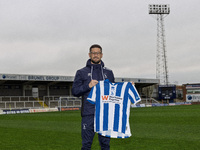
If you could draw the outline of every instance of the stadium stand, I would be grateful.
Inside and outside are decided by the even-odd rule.
[[[35,108],[43,108],[47,107],[51,108],[62,107],[75,107],[73,106],[80,107],[81,105],[81,99],[73,97],[71,93],[71,88],[73,83],[74,77],[72,76],[60,76],[38,75],[33,75],[13,74],[0,74],[0,109],[12,109]],[[150,87],[159,83],[159,80],[155,79],[148,79],[128,78],[116,78],[115,80],[116,82],[127,81],[131,81],[135,82],[135,85],[139,93],[147,93],[142,90],[146,87]],[[34,93],[33,89],[39,90]],[[152,92],[151,95],[152,97]]]

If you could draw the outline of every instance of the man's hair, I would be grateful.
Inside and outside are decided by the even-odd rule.
[[[93,44],[90,48],[91,49],[89,49],[91,53],[92,48],[99,48],[101,51],[102,53],[102,47],[101,46],[97,44]]]

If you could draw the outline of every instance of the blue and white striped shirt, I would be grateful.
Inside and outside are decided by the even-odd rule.
[[[103,80],[105,81],[100,81],[97,85],[93,87],[87,99],[87,100],[93,104],[95,104],[96,110],[95,108],[94,125],[94,131],[104,136],[115,138],[126,138],[131,136],[129,121],[130,109],[130,105],[131,103],[135,104],[141,100],[141,99],[134,85],[133,86],[130,82],[126,82],[112,83],[108,80]]]

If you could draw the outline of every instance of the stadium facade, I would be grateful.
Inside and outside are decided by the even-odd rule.
[[[70,76],[48,75],[36,75],[14,74],[0,74],[0,114],[10,113],[33,112],[38,112],[59,110],[63,111],[66,110],[76,110],[80,109],[81,105],[81,98],[73,97],[71,91],[74,79],[74,76]],[[159,84],[159,79],[130,78],[115,78],[115,82],[129,81],[133,81],[138,91],[141,96],[146,95],[147,98],[150,94],[152,98],[154,86]]]
[[[74,76],[70,76],[40,75],[35,75],[15,74],[0,74],[0,96],[33,96],[34,94],[34,90],[35,88],[38,93],[38,97],[42,98],[41,99],[45,96],[72,96],[71,91],[72,86],[74,78]],[[117,82],[126,81],[131,81],[135,82],[135,86],[141,95],[142,89],[142,88],[157,84],[159,84],[159,80],[158,79],[154,79],[134,78],[115,78],[116,83]]]

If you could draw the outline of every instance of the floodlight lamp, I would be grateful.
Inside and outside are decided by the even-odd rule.
[[[170,13],[170,9],[169,4],[149,4],[149,14],[169,14]]]

